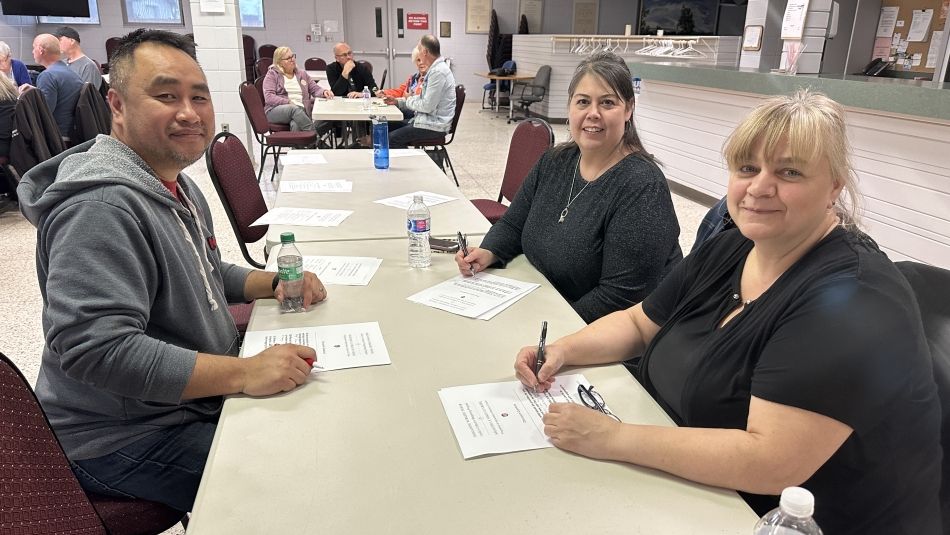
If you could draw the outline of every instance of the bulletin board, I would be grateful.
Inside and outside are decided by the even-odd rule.
[[[931,77],[942,59],[938,57],[940,44],[944,37],[941,33],[945,26],[950,0],[882,0],[882,12],[888,8],[897,8],[896,20],[892,21],[894,27],[889,37],[884,37],[882,31],[891,27],[884,20],[880,20],[874,50],[874,57],[884,57],[884,53],[889,54],[883,59],[895,61],[894,71]],[[915,13],[919,19],[928,10],[933,10],[922,41],[907,41],[913,32]],[[903,49],[904,56],[899,55]]]

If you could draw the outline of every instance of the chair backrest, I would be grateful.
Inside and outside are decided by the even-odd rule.
[[[457,126],[459,122],[466,95],[465,86],[460,84],[455,87],[456,97],[456,107],[454,116],[451,125],[450,130],[447,135],[451,135],[453,139],[449,139],[445,144],[449,144],[454,138]]]
[[[106,40],[105,45],[106,52],[107,58],[107,62],[110,62],[113,54],[119,46],[121,39],[120,37],[111,37]]]
[[[260,57],[255,63],[255,69],[257,76],[261,77],[265,75],[268,69],[273,63],[272,57]]]
[[[264,237],[268,229],[267,225],[250,227],[250,224],[266,214],[268,210],[256,178],[256,174],[247,151],[240,139],[231,133],[223,132],[216,135],[206,151],[206,162],[210,177],[217,191],[246,260],[255,267],[263,270],[264,264],[256,261],[250,255],[245,244],[255,242]]]
[[[264,103],[263,82],[265,78],[264,76],[259,76],[253,82],[256,90],[257,90],[262,106]]]
[[[254,83],[245,81],[240,84],[239,89],[239,94],[253,131],[258,136],[258,140],[262,142],[262,137],[269,132],[269,128],[263,106],[263,100]]]
[[[264,44],[259,47],[258,52],[258,58],[263,58],[267,57],[272,59],[275,51],[276,51],[277,46],[270,44]]]
[[[544,98],[550,84],[551,72],[551,67],[548,65],[542,65],[538,70],[535,77],[532,82],[532,93],[534,96]]]
[[[56,533],[105,534],[106,530],[102,521],[73,473],[65,455],[44,413],[27,380],[7,356],[0,353],[0,451],[2,455],[0,462],[0,481],[4,481],[3,498],[0,502],[0,531],[7,533],[51,534]]]
[[[357,63],[361,64],[368,70],[369,74],[371,74],[372,76],[373,70],[373,66],[371,62],[364,60],[358,60]]]
[[[554,144],[554,134],[552,129],[546,121],[534,117],[518,124],[511,138],[506,166],[498,201],[501,202],[503,198],[510,201],[514,199],[525,178],[541,157]]]
[[[388,69],[384,69],[382,77],[378,87],[382,88],[385,87],[385,83],[388,73]]]
[[[315,57],[310,57],[305,62],[305,70],[325,71],[327,67],[327,62],[323,58]]]
[[[257,57],[256,43],[253,37],[246,34],[242,34],[242,40],[244,56],[246,76],[246,80],[252,80],[256,77],[255,68],[255,64]]]
[[[109,134],[111,130],[111,115],[107,106],[96,88],[90,82],[84,82],[75,109],[75,143],[78,144],[94,138],[99,134]]]
[[[915,294],[920,310],[924,331],[933,362],[933,371],[942,410],[941,441],[943,452],[942,483],[939,501],[941,504],[944,529],[950,528],[950,271],[924,264],[908,261],[896,262],[898,268],[908,281]]]

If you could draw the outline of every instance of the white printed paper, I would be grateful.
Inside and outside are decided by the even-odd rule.
[[[899,7],[895,6],[882,6],[880,12],[880,16],[876,36],[882,38],[889,38],[894,33],[895,25],[896,25]]]
[[[316,274],[325,285],[367,286],[383,261],[379,258],[339,256],[303,256],[303,269]],[[267,271],[276,271],[277,264],[276,255],[271,255],[267,267]]]
[[[315,365],[326,371],[350,368],[392,364],[381,333],[378,322],[361,323],[260,331],[248,331],[245,336],[242,352],[243,357],[253,356],[274,345],[286,343],[290,343],[312,347],[318,356]]]
[[[278,224],[286,225],[336,227],[354,211],[342,210],[278,207],[270,210],[263,216],[254,222],[250,226]]]
[[[453,387],[440,389],[439,396],[464,459],[487,455],[554,447],[549,438],[544,435],[542,419],[551,403],[580,403],[577,392],[578,384],[590,385],[582,374],[555,376],[554,383],[548,392],[536,394],[517,381]]]
[[[797,39],[802,39],[804,32],[804,25],[806,17],[809,0],[788,0],[785,10],[782,23],[781,36],[782,40]]]
[[[943,30],[939,31],[932,31],[931,38],[927,59],[925,66],[927,68],[936,68],[938,51],[943,38]]]
[[[934,11],[933,9],[927,9],[925,10],[913,10],[913,17],[910,29],[908,33],[907,41],[914,42],[922,42],[927,40],[927,33],[930,27]]]
[[[394,158],[425,155],[425,151],[418,149],[390,149],[390,158]]]
[[[471,277],[465,277],[460,275],[408,297],[410,301],[471,318],[488,320],[540,286],[539,284],[524,282],[483,272]]]
[[[279,158],[280,164],[286,165],[328,164],[325,156],[315,151],[310,150],[308,151],[292,150]]]
[[[424,203],[429,207],[450,201],[457,200],[456,198],[435,193],[423,191],[417,191],[415,192],[378,200],[373,202],[398,208],[403,210],[407,210],[411,204],[415,195],[422,195]]]
[[[332,192],[347,193],[352,192],[353,183],[349,180],[281,180],[278,192],[285,193],[312,192]]]

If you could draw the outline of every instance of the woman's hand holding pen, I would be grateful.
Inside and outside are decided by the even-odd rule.
[[[526,346],[521,349],[516,357],[514,368],[517,377],[522,384],[538,392],[547,392],[553,384],[555,375],[565,363],[565,356],[563,348],[556,343],[546,346],[545,353],[545,362],[535,377],[534,368],[537,358],[538,346]]]
[[[460,271],[465,276],[472,276],[473,274],[484,270],[496,261],[495,255],[489,250],[476,247],[469,247],[467,256],[461,250],[455,254],[455,259]]]

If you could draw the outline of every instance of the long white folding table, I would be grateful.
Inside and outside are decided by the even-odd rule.
[[[281,232],[293,231],[297,242],[406,238],[406,210],[380,204],[372,201],[418,191],[427,191],[453,197],[458,200],[430,206],[432,234],[436,236],[453,236],[459,231],[474,236],[486,234],[491,225],[435,163],[421,151],[415,156],[391,157],[389,170],[378,170],[373,166],[373,149],[293,151],[298,154],[317,153],[326,157],[327,164],[284,165],[279,181],[345,179],[353,181],[353,191],[349,193],[284,193],[278,191],[274,207],[318,208],[354,210],[352,214],[337,227],[319,227],[270,225],[266,237],[266,249],[279,244]]]
[[[496,533],[581,534],[645,533],[747,535],[758,518],[734,492],[707,487],[652,470],[620,463],[596,461],[553,448],[464,460],[436,392],[442,387],[513,380],[512,362],[519,347],[537,343],[541,319],[549,321],[549,341],[579,329],[584,323],[522,255],[496,273],[520,280],[537,282],[543,285],[489,321],[469,319],[407,301],[405,297],[458,274],[452,255],[434,255],[431,269],[410,269],[405,262],[405,242],[395,240],[301,243],[302,254],[379,256],[385,260],[368,287],[329,286],[329,298],[306,313],[281,315],[274,300],[257,301],[249,330],[379,321],[392,365],[313,373],[305,384],[288,393],[262,398],[232,396],[225,402],[188,529],[189,535],[248,533],[310,533],[367,534],[450,533],[455,535]],[[578,368],[601,393],[609,406],[625,422],[672,426],[666,414],[622,366]]]
[[[382,99],[373,97],[371,109],[364,111],[362,99],[353,99],[341,97],[330,99],[315,99],[312,114],[312,120],[346,121],[368,121],[373,116],[385,116],[388,121],[399,121],[403,120],[403,115],[397,106],[383,104]]]

